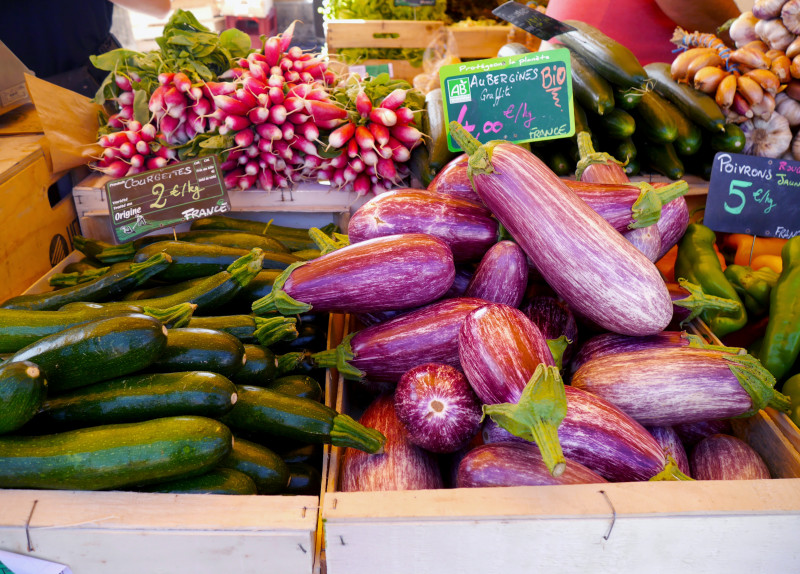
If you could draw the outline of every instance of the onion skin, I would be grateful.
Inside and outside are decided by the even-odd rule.
[[[437,453],[448,453],[457,451],[468,443],[471,438],[477,434],[480,427],[482,416],[481,404],[464,375],[452,366],[432,363],[428,363],[411,369],[403,375],[397,385],[394,397],[395,411],[406,429],[411,442],[429,451]]]
[[[536,156],[518,146],[501,142],[493,142],[478,148],[470,159],[471,170],[476,191],[486,205],[524,250],[546,281],[571,307],[606,329],[623,334],[646,335],[659,332],[669,324],[672,316],[672,304],[657,268],[576,195]],[[457,133],[459,128],[469,137],[454,121],[451,126],[451,133]],[[474,168],[482,163],[486,169]]]
[[[485,254],[470,281],[465,292],[465,296],[483,299],[489,302],[501,303],[518,308],[524,295],[528,280],[528,266],[525,254],[517,244],[511,241],[504,240],[493,245]]]
[[[633,337],[609,333],[598,335],[587,340],[581,347],[574,359],[570,364],[570,373],[574,373],[588,361],[613,354],[627,352],[645,350],[652,350],[688,346],[692,343],[685,331],[664,331],[657,334],[644,337]]]
[[[696,480],[743,480],[766,479],[771,478],[767,466],[758,454],[746,443],[735,437],[721,434],[717,434],[706,438],[696,445],[690,457],[693,475]]]
[[[346,449],[344,455],[341,480],[341,488],[342,492],[437,489],[443,486],[441,473],[435,457],[409,442],[406,431],[396,414],[392,394],[384,394],[375,399],[366,410],[360,419],[361,423],[380,430],[386,437],[383,454],[372,455],[350,448]]]
[[[544,463],[538,448],[530,443],[501,442],[479,446],[466,453],[458,467],[456,487],[476,487],[535,486],[597,483],[607,482],[604,478],[577,462],[568,460],[565,471],[558,477],[553,477]]]
[[[732,425],[728,419],[719,419],[674,425],[673,428],[678,434],[687,451],[693,447],[703,439],[714,434],[733,434]]]
[[[499,226],[485,207],[465,199],[432,193],[424,190],[398,189],[378,195],[360,207],[351,217],[348,228],[348,235],[351,245],[380,236],[413,233],[425,233],[440,238],[451,248],[454,260],[458,262],[479,260],[497,240]]]
[[[645,427],[661,446],[667,456],[671,456],[681,471],[685,474],[691,477],[691,472],[688,457],[685,449],[677,433],[672,426],[652,426],[650,427]]]
[[[577,348],[578,334],[578,329],[576,321],[568,306],[554,297],[542,295],[533,297],[522,309],[523,313],[537,326],[546,340],[553,340],[565,335],[570,342],[563,353],[562,364],[567,366]]]
[[[427,190],[440,194],[460,197],[481,204],[482,200],[475,192],[468,176],[467,169],[469,156],[466,154],[461,154],[449,162],[434,178],[427,187]]]

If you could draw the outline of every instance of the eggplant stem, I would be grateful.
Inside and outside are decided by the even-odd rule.
[[[278,342],[288,340],[293,340],[297,338],[299,334],[296,328],[297,318],[287,318],[282,316],[265,318],[261,317],[255,317],[256,330],[254,331],[254,335],[262,346],[268,347]]]
[[[354,448],[372,454],[382,454],[386,438],[380,431],[362,425],[347,415],[339,414],[333,418],[333,427],[330,432],[331,440],[331,444],[336,446]]]
[[[667,462],[663,470],[648,480],[650,481],[693,481],[693,479],[681,471],[671,455],[666,455]]]
[[[643,228],[657,223],[661,215],[663,205],[675,199],[684,195],[688,192],[688,184],[682,179],[660,188],[655,188],[647,182],[631,183],[640,189],[640,195],[634,203],[631,210],[634,221],[628,225],[629,229]]]
[[[600,164],[607,165],[611,164],[626,165],[605,152],[597,152],[594,148],[591,139],[591,133],[583,131],[578,133],[577,138],[578,148],[580,159],[576,167],[576,179],[580,181],[582,173],[591,165]]]
[[[776,379],[761,363],[758,359],[748,354],[740,355],[726,356],[722,358],[730,363],[729,368],[742,387],[751,397],[752,405],[751,409],[735,418],[742,418],[752,416],[765,407],[770,406],[788,413],[790,409],[790,401],[788,397],[775,390]]]
[[[356,333],[351,333],[334,349],[330,349],[313,354],[312,358],[316,365],[322,368],[336,368],[339,373],[346,379],[351,380],[361,380],[366,376],[365,372],[351,365],[349,361],[353,360],[356,356],[352,350],[351,340]]]
[[[563,367],[563,356],[568,346],[572,341],[567,338],[565,334],[555,339],[547,339],[546,342],[549,348],[556,366],[560,371]]]
[[[270,293],[252,303],[251,308],[255,315],[269,315],[277,313],[284,315],[294,315],[304,313],[312,310],[312,305],[298,301],[293,298],[284,291],[283,287],[292,272],[299,267],[307,263],[306,261],[298,261],[290,265],[280,273],[274,282]]]
[[[682,324],[687,323],[706,311],[720,311],[735,312],[739,310],[741,306],[740,302],[711,295],[705,293],[700,286],[690,282],[683,278],[679,278],[677,283],[685,290],[689,292],[689,295],[683,299],[673,301],[673,304],[683,307],[690,310],[690,315],[680,323]]]

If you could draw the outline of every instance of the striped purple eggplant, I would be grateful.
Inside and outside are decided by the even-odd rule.
[[[713,349],[683,348],[638,351],[612,354],[586,361],[572,376],[571,385],[594,394],[614,404],[642,424],[660,426],[739,416],[749,416],[768,405],[789,412],[789,398],[774,390],[775,380],[754,356]]]
[[[661,259],[670,249],[676,245],[685,232],[688,226],[690,217],[688,206],[685,197],[679,197],[669,202],[662,206],[661,216],[655,224],[659,230],[661,241],[661,249],[657,259]]]
[[[471,386],[484,405],[484,413],[511,433],[537,443],[548,468],[555,476],[563,472],[565,460],[558,441],[558,426],[566,412],[563,384],[546,341],[537,327],[519,310],[503,304],[491,303],[469,313],[462,324],[459,336],[459,355],[462,368]]]
[[[341,490],[345,492],[364,491],[439,489],[443,486],[442,476],[435,456],[409,442],[406,430],[396,415],[392,394],[384,394],[375,399],[368,407],[358,421],[378,430],[386,436],[383,453],[373,455],[348,447],[344,453],[341,479]]]
[[[364,312],[401,309],[417,307],[438,299],[450,288],[455,276],[455,269],[451,250],[442,240],[426,234],[404,234],[376,238],[342,248],[310,261],[292,264],[275,280],[271,293],[252,303],[252,310],[257,316],[278,312],[285,315],[301,314],[312,309],[316,312]]]
[[[474,270],[470,266],[456,265],[456,271],[454,280],[449,290],[444,294],[443,298],[451,298],[468,296],[465,293],[474,274]]]
[[[667,287],[673,302],[673,319],[682,324],[690,321],[705,311],[719,311],[736,312],[741,308],[741,302],[706,294],[700,286],[681,278],[676,282],[666,282]]]
[[[354,380],[368,379],[372,381],[397,382],[406,371],[419,365],[432,362],[446,364],[456,367],[460,366],[458,340],[460,328],[466,316],[473,310],[486,305],[485,301],[473,298],[455,298],[440,301],[382,323],[367,328],[350,335],[336,348],[316,353],[313,358],[321,368],[334,367],[346,378]]]
[[[522,309],[523,313],[537,326],[546,340],[551,341],[557,340],[563,336],[569,341],[562,353],[562,364],[568,364],[577,348],[578,336],[578,328],[575,318],[567,305],[555,297],[542,295],[532,297]]]
[[[717,419],[674,425],[673,427],[679,436],[687,452],[691,450],[695,445],[705,438],[714,434],[733,434],[732,426],[729,419]]]
[[[470,439],[477,434],[481,425],[482,411],[480,402],[462,372],[449,365],[427,363],[411,369],[404,373],[397,385],[394,397],[396,414],[405,427],[411,442],[429,451],[437,453],[447,453],[454,452],[465,446]]]
[[[645,427],[661,446],[666,455],[672,458],[681,472],[691,477],[691,472],[687,454],[679,436],[673,427],[669,426],[652,426]]]
[[[661,240],[660,233],[656,225],[650,225],[650,226],[628,230],[623,233],[623,236],[652,262],[656,261],[660,258],[661,244]]]
[[[451,132],[463,149],[470,153],[469,169],[478,195],[526,253],[547,282],[571,308],[611,331],[633,335],[646,335],[662,331],[668,324],[672,315],[671,301],[658,269],[574,193],[536,156],[519,146],[504,142],[490,142],[482,146],[457,123],[451,122]]]
[[[591,183],[580,181],[564,180],[567,186],[592,209],[616,229],[621,232],[636,228],[646,227],[656,224],[661,216],[662,206],[688,193],[688,184],[684,181],[677,181],[665,185],[661,184],[651,185],[645,182],[621,184],[617,183]]]
[[[461,154],[452,160],[441,170],[437,174],[427,187],[427,190],[441,194],[459,197],[473,201],[479,204],[483,202],[475,192],[469,178],[467,171],[469,156],[466,154]]]
[[[514,307],[518,307],[522,300],[527,286],[528,278],[528,267],[525,254],[517,244],[511,241],[504,240],[493,245],[484,255],[465,292],[465,296],[483,299],[489,302],[501,303]]]
[[[484,206],[461,198],[412,189],[398,189],[378,195],[360,207],[351,217],[348,227],[348,235],[351,245],[381,236],[414,233],[426,233],[442,239],[451,249],[455,261],[478,261],[498,239],[498,223]]]
[[[693,450],[690,459],[693,475],[696,480],[746,480],[767,479],[771,478],[768,468],[757,452],[745,442],[735,437],[722,434],[716,434],[702,440]]]
[[[553,476],[545,465],[538,447],[530,443],[523,444],[514,442],[501,442],[479,446],[469,451],[460,462],[457,474],[456,487],[480,487],[533,486],[603,483],[607,482],[603,477],[577,462],[568,460],[565,471],[557,477]]]
[[[558,430],[559,439],[566,457],[587,467],[612,482],[659,480],[684,480],[688,478],[667,458],[659,444],[645,428],[618,408],[601,398],[571,386],[566,386],[567,413]],[[508,441],[515,438],[492,421],[486,421],[482,433],[485,443]]]

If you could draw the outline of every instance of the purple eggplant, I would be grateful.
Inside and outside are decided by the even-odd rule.
[[[667,456],[671,457],[681,471],[688,476],[691,476],[691,472],[687,454],[685,449],[676,431],[670,426],[652,426],[650,427],[645,427],[661,446]]]
[[[478,261],[498,239],[498,224],[485,207],[465,199],[412,189],[397,189],[376,196],[359,208],[351,217],[348,228],[348,235],[351,245],[381,236],[414,233],[425,233],[442,239],[451,249],[455,261]]]
[[[735,437],[722,434],[717,434],[706,438],[696,445],[691,455],[691,466],[695,480],[744,480],[767,479],[771,478],[769,471],[763,460],[753,448],[743,441]]]
[[[632,229],[624,232],[623,236],[652,262],[656,261],[660,258],[661,244],[661,238],[658,229],[654,224],[646,227]]]
[[[538,327],[542,334],[548,342],[556,341],[565,336],[568,343],[561,353],[561,360],[564,365],[568,364],[577,347],[578,329],[575,318],[567,305],[554,297],[542,295],[532,297],[522,310],[525,315]],[[551,344],[551,349],[555,359],[556,351]]]
[[[464,375],[457,369],[449,365],[429,363],[409,369],[401,378],[396,387],[394,398],[397,415],[406,428],[411,442],[429,451],[437,453],[447,453],[454,452],[465,446],[470,439],[477,434],[481,424],[482,414],[481,404]]]
[[[466,154],[461,154],[449,162],[434,178],[428,186],[426,190],[441,194],[454,196],[466,199],[481,204],[482,200],[475,192],[467,172],[469,156]]]
[[[556,478],[551,474],[544,463],[539,448],[530,443],[522,444],[515,442],[500,442],[480,446],[468,452],[459,464],[456,483],[457,487],[486,487],[533,486],[603,483],[607,482],[603,477],[577,462],[568,460],[565,471]]]
[[[567,414],[558,429],[558,436],[566,457],[587,467],[612,482],[659,480],[684,480],[688,479],[664,453],[660,445],[646,429],[618,408],[601,398],[571,386],[566,386]],[[482,433],[485,443],[504,442],[515,438],[492,421],[486,421]]]
[[[631,181],[625,171],[623,164],[605,152],[597,152],[594,148],[590,132],[582,131],[577,134],[576,138],[580,158],[576,167],[576,178],[581,181],[588,182],[613,183],[627,183]]]
[[[346,449],[343,460],[341,480],[341,490],[345,492],[365,491],[438,489],[443,487],[442,476],[435,456],[409,442],[406,430],[396,415],[392,394],[384,394],[375,399],[365,411],[359,420],[362,424],[378,430],[386,436],[383,453],[373,455],[351,448]]]
[[[677,181],[665,185],[661,184],[651,185],[645,182],[633,183],[589,183],[581,181],[564,180],[567,186],[594,211],[621,233],[632,229],[646,227],[656,224],[661,216],[662,206],[688,193],[688,184],[684,181]]]
[[[397,382],[406,371],[419,365],[432,362],[459,367],[459,351],[458,338],[461,325],[471,311],[485,305],[485,301],[473,298],[455,298],[443,300],[377,325],[372,326],[348,336],[338,347],[315,354],[314,359],[319,366],[336,368],[346,378],[357,381],[366,378],[372,381]]]
[[[678,282],[670,282],[666,284],[673,303],[673,318],[682,324],[690,321],[705,311],[721,311],[734,312],[740,310],[741,302],[706,294],[701,287],[684,279],[679,279]]]
[[[688,206],[684,197],[679,197],[662,206],[661,216],[655,224],[659,230],[661,241],[661,248],[657,259],[661,259],[680,239],[684,234],[688,226],[690,218]]]
[[[695,445],[705,438],[714,434],[733,434],[732,426],[729,419],[718,419],[674,425],[673,427],[678,434],[687,451],[691,450]]]
[[[683,347],[660,350],[656,353],[649,350],[613,354],[591,360],[583,364],[572,377],[571,385],[597,395],[614,404],[642,424],[660,426],[739,416],[748,416],[767,406],[788,412],[790,404],[789,398],[774,390],[775,379],[754,356],[720,350]]]
[[[566,412],[563,384],[546,341],[537,327],[519,310],[503,304],[491,303],[471,312],[463,322],[459,336],[459,355],[462,368],[472,388],[484,404],[484,413],[513,434],[537,443],[548,469],[556,476],[564,470],[565,460],[558,441],[558,426]]]
[[[451,132],[463,149],[470,153],[469,168],[478,195],[526,253],[547,282],[571,308],[611,331],[633,335],[646,335],[659,332],[667,326],[672,316],[671,300],[657,268],[585,203],[536,156],[519,146],[500,141],[491,142],[482,146],[457,123],[451,122]]]
[[[256,315],[279,313],[286,315],[305,313],[313,308],[315,312],[365,312],[413,308],[438,299],[450,288],[456,274],[451,250],[442,240],[426,234],[404,234],[376,238],[341,248],[311,261],[292,264],[275,280],[271,293],[254,302],[251,308]]]
[[[457,265],[456,268],[455,278],[449,290],[445,294],[442,298],[451,298],[468,296],[466,292],[470,282],[475,272],[471,268]]]
[[[485,253],[466,290],[465,296],[483,299],[489,302],[501,303],[514,307],[518,307],[522,300],[528,282],[528,268],[525,254],[517,244],[511,241],[504,240],[497,243]]]

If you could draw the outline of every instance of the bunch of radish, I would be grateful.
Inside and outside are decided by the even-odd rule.
[[[108,118],[107,123],[107,127],[117,130],[124,129],[127,122],[134,119],[134,103],[135,95],[132,82],[138,82],[140,79],[137,74],[133,73],[129,76],[117,73],[113,78],[118,90],[116,97],[112,99],[116,104],[119,111]]]
[[[99,138],[99,143],[104,149],[95,166],[100,171],[115,178],[138,174],[148,170],[158,169],[176,161],[178,156],[175,150],[161,143],[158,139],[160,135],[153,124],[149,123],[143,125],[138,121],[130,119],[125,121],[125,129],[104,135]]]
[[[215,108],[213,102],[214,91],[210,84],[201,87],[193,84],[187,75],[182,72],[173,73],[165,72],[158,75],[159,85],[153,92],[149,100],[149,109],[158,128],[163,133],[164,141],[171,146],[179,146],[188,142],[198,135],[215,129],[219,125],[214,115]]]

